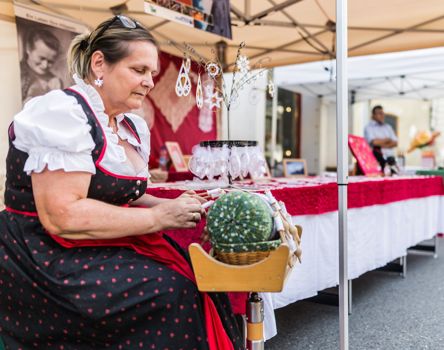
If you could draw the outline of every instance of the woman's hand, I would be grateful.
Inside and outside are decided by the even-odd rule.
[[[194,191],[193,190],[189,190],[184,192],[177,198],[184,198],[189,197],[197,199],[201,204],[205,203],[207,200],[198,194]]]
[[[203,197],[199,194],[192,190],[188,190],[188,191],[182,193],[178,198],[192,198],[197,199],[200,203],[201,205],[207,202],[207,199]],[[206,217],[206,213],[205,209],[201,208],[200,213],[201,217]]]
[[[201,207],[201,203],[198,199],[191,195],[185,193],[177,198],[160,204],[151,209],[156,213],[158,220],[162,225],[164,229],[187,228],[195,228],[197,224],[201,219],[203,210]]]

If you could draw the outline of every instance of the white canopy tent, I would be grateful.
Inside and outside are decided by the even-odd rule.
[[[436,48],[375,55],[349,58],[348,65],[349,89],[353,94],[354,101],[358,101],[382,98],[407,98],[429,100],[444,98],[444,47]],[[328,101],[335,101],[335,73],[334,60],[279,67],[274,70],[275,81],[278,85],[287,89],[314,96],[322,97]]]

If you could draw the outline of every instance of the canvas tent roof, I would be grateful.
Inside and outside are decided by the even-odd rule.
[[[409,98],[429,100],[440,98],[444,98],[444,47],[409,51],[399,53],[389,53],[369,56],[355,57],[348,59],[348,65],[349,91],[354,91],[353,99],[357,101],[378,98]],[[276,68],[274,75],[275,81],[278,85],[287,89],[314,96],[321,96],[327,100],[335,101],[335,61],[314,62]]]
[[[276,66],[327,59],[333,55],[335,8],[335,0],[230,0],[233,26],[233,40],[226,40],[228,44],[227,58],[229,62],[235,59],[237,47],[241,41],[245,41],[248,47],[242,52],[251,58],[267,57],[269,66]],[[440,46],[444,44],[444,0],[424,0],[420,2],[416,0],[355,0],[349,2],[349,56],[355,56]],[[143,0],[78,0],[74,2],[65,0],[22,0],[20,2],[38,4],[35,6],[68,15],[92,27],[113,14],[112,8],[128,13],[152,29],[162,45],[163,50],[177,55],[181,52],[167,43],[169,38],[181,43],[188,42],[205,57],[211,57],[211,47],[223,38],[143,13]],[[12,0],[0,0],[0,12],[13,16]]]

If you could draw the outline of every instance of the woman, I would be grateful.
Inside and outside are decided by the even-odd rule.
[[[174,200],[163,200],[144,194],[147,184],[148,128],[141,118],[124,112],[138,108],[153,86],[153,77],[158,66],[157,48],[154,39],[144,27],[127,17],[118,16],[102,23],[90,34],[76,37],[71,45],[68,60],[76,85],[64,91],[56,90],[30,100],[16,117],[9,130],[10,148],[7,159],[7,176],[5,196],[6,211],[0,213],[0,334],[7,349],[212,349],[240,349],[241,340],[225,295],[199,294],[193,281],[194,277],[184,254],[171,240],[154,232],[171,228],[193,228],[201,218],[201,203],[195,195],[187,193]]]
[[[20,63],[20,72],[22,87],[22,101],[26,102],[33,97],[41,95],[53,89],[60,89],[62,86],[62,81],[52,72],[52,68],[59,55],[60,42],[52,32],[46,29],[40,29],[31,27],[27,33],[24,45],[23,59]]]

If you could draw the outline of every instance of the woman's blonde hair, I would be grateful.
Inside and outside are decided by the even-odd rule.
[[[96,27],[91,33],[81,34],[77,35],[72,41],[68,50],[67,61],[69,70],[71,74],[77,74],[80,78],[84,79],[90,76],[91,72],[91,60],[92,54],[96,51],[102,51],[106,62],[112,65],[118,62],[129,55],[128,47],[131,42],[138,41],[145,41],[153,44],[157,48],[158,46],[154,38],[147,29],[134,20],[130,19],[136,24],[135,28],[126,28],[121,22],[114,17],[103,22]]]

